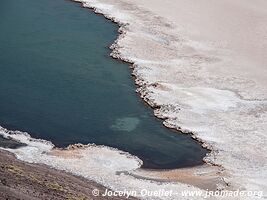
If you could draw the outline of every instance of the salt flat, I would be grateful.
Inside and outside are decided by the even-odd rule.
[[[97,12],[103,13],[108,17],[123,24],[121,30],[122,34],[114,46],[113,56],[134,63],[134,69],[133,73],[136,77],[136,82],[139,86],[138,90],[143,98],[152,106],[156,108],[155,115],[165,119],[164,124],[169,127],[175,128],[188,132],[193,132],[196,138],[204,142],[209,148],[213,149],[212,153],[205,158],[207,162],[221,166],[228,174],[225,179],[228,184],[238,189],[267,191],[266,179],[267,175],[266,137],[267,123],[267,72],[267,11],[267,2],[262,0],[253,1],[245,0],[232,1],[228,0],[217,1],[205,0],[195,1],[191,0],[161,1],[157,0],[151,1],[144,0],[98,1],[85,0],[84,6],[94,7]]]
[[[133,73],[136,77],[137,89],[143,99],[155,108],[155,115],[164,119],[164,124],[169,127],[192,133],[195,138],[203,142],[205,146],[213,151],[204,158],[208,165],[218,165],[220,176],[225,184],[214,183],[217,189],[226,189],[252,191],[263,191],[265,198],[267,190],[267,161],[266,150],[267,138],[266,134],[267,126],[267,59],[266,55],[267,45],[267,2],[263,0],[238,0],[234,1],[226,0],[217,1],[205,0],[194,1],[190,0],[163,1],[155,0],[82,0],[84,7],[94,8],[98,12],[121,24],[121,34],[116,42],[112,46],[113,51],[111,56],[133,63]],[[27,161],[47,164],[95,180],[114,190],[120,190],[124,189],[137,190],[144,188],[155,190],[162,188],[175,191],[179,193],[184,190],[203,190],[185,181],[177,182],[161,182],[139,179],[135,176],[154,178],[158,176],[165,178],[165,173],[156,174],[139,170],[141,162],[138,158],[119,153],[114,149],[91,146],[86,150],[78,150],[78,154],[83,158],[77,166],[78,158],[64,155],[59,159],[62,153],[48,154],[41,153],[51,151],[53,145],[44,145],[43,150],[40,144],[36,145],[26,137],[25,141],[30,147],[12,151],[20,158]],[[257,195],[233,198],[236,199],[259,199]],[[90,170],[90,163],[96,162],[99,170]],[[175,196],[170,198],[148,197],[143,199],[179,199]],[[176,180],[176,175],[171,172],[167,174],[170,180]],[[115,157],[111,162],[107,165],[107,158]],[[202,199],[198,196],[186,199]],[[34,156],[30,151],[36,152]],[[7,134],[4,129],[2,134]],[[197,173],[202,174],[201,169]]]

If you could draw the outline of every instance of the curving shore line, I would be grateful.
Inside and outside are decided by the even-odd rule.
[[[193,137],[202,142],[205,147],[212,150],[210,154],[205,157],[205,162],[222,167],[227,175],[221,178],[233,188],[243,190],[253,190],[262,191],[266,196],[267,188],[267,161],[266,150],[267,136],[265,132],[267,128],[267,79],[266,75],[267,57],[262,53],[267,51],[266,22],[267,16],[263,9],[267,7],[266,2],[259,0],[255,3],[247,1],[238,1],[232,2],[225,0],[220,2],[202,1],[197,3],[193,1],[161,1],[107,0],[76,0],[82,3],[84,7],[93,8],[95,13],[100,13],[120,25],[120,35],[111,47],[113,51],[110,56],[132,63],[135,81],[138,86],[137,91],[148,104],[155,109],[155,116],[163,119],[166,127],[177,129],[187,133],[193,133]],[[247,197],[252,200],[255,197]]]
[[[31,138],[27,135],[17,132],[11,133],[1,128],[0,134],[10,136],[14,139],[27,144],[27,146],[15,150],[7,149],[20,159],[29,162],[43,164],[93,180],[113,190],[139,190],[146,187],[152,190],[164,189],[176,191],[178,195],[167,198],[148,197],[143,199],[176,199],[181,198],[181,191],[187,190],[198,191],[204,191],[205,187],[201,186],[205,178],[187,182],[192,176],[205,177],[205,172],[213,181],[215,173],[221,182],[212,181],[210,184],[217,189],[263,190],[265,196],[267,191],[266,180],[266,135],[263,130],[267,130],[266,86],[265,57],[259,52],[264,52],[267,44],[263,34],[265,30],[261,24],[266,18],[264,14],[266,2],[258,0],[259,5],[251,5],[247,0],[231,2],[224,0],[220,2],[196,2],[179,0],[175,2],[167,0],[163,2],[158,0],[150,1],[141,0],[137,3],[133,0],[86,0],[81,1],[84,7],[93,8],[96,13],[101,13],[121,26],[119,37],[111,47],[113,51],[111,56],[132,63],[137,89],[143,99],[156,110],[154,115],[165,120],[163,125],[190,133],[213,151],[205,157],[205,162],[222,167],[215,168],[201,168],[177,171],[148,171],[140,169],[141,161],[135,157],[115,149],[90,145],[85,148],[77,147],[64,150],[55,150],[52,143]],[[229,30],[237,24],[241,29],[257,22],[257,36],[262,42],[254,47],[255,40],[247,41],[246,45],[255,50],[249,54],[241,44],[243,40],[234,35],[237,42],[231,38],[229,33],[217,34],[221,29],[215,30],[216,24],[210,25],[214,20],[222,23],[222,27],[228,25]],[[250,25],[240,23],[234,20],[225,25],[224,18],[233,17],[233,13],[249,19]],[[258,199],[257,195],[232,199]],[[252,29],[243,33],[245,38],[250,38]],[[225,13],[220,10],[220,6],[225,6],[229,9]],[[204,199],[198,196],[189,199]],[[188,20],[187,15],[194,20]],[[198,20],[206,22],[201,24]]]
[[[114,148],[104,146],[100,146],[92,144],[85,145],[79,144],[71,145],[64,149],[57,148],[50,142],[43,140],[32,138],[29,134],[18,131],[10,131],[0,127],[0,134],[4,137],[25,144],[25,145],[16,149],[0,148],[0,153],[2,149],[14,154],[20,160],[33,164],[39,164],[62,171],[62,176],[65,177],[65,172],[87,179],[103,186],[113,191],[133,191],[137,193],[133,196],[142,199],[159,199],[170,200],[182,197],[182,191],[200,191],[206,189],[212,190],[216,188],[216,184],[220,185],[224,184],[218,176],[216,169],[210,168],[204,168],[200,172],[199,168],[191,169],[189,174],[186,170],[170,171],[145,171],[141,169],[142,161],[136,157]],[[158,191],[162,190],[174,193],[170,196],[143,196],[142,192],[143,188],[149,191]],[[176,175],[170,179],[166,177],[166,173]],[[23,190],[23,182],[16,188],[21,192],[21,186]],[[190,173],[194,171],[194,176]],[[60,178],[60,174],[57,178]]]

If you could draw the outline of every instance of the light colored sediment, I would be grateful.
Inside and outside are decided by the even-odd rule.
[[[139,178],[153,180],[167,183],[170,182],[179,182],[190,185],[200,188],[204,190],[215,191],[220,187],[222,188],[226,188],[226,186],[228,190],[234,189],[230,187],[227,187],[227,184],[222,177],[226,175],[224,170],[217,166],[214,166],[205,164],[205,165],[194,167],[177,169],[169,170],[155,170],[143,169],[139,169],[131,173],[133,175]]]
[[[132,169],[133,165],[129,165],[131,169],[127,169],[126,166],[120,166],[123,168],[120,170],[115,170],[118,172],[127,172],[131,176],[135,177],[142,180],[149,180],[161,182],[166,183],[173,182],[178,182],[191,185],[203,189],[212,191],[216,190],[218,186],[227,187],[227,183],[222,179],[223,174],[226,172],[219,167],[205,164],[205,165],[195,167],[178,169],[170,170],[153,170],[138,168],[140,167],[133,168]],[[85,151],[87,155],[90,155],[99,159],[99,155],[96,151],[96,145],[91,152],[87,150],[92,149],[92,145],[72,145],[65,149],[54,149],[47,154],[50,155],[55,156],[69,160],[83,160],[85,156],[84,157]],[[90,164],[87,160],[87,165],[95,165],[94,161]],[[100,148],[102,154],[103,152],[103,148]],[[111,154],[109,158],[114,158]],[[96,168],[102,167],[104,166],[96,166]],[[110,164],[111,162],[107,163]]]
[[[24,200],[67,200],[76,200],[80,199],[87,200],[94,200],[95,198],[92,193],[92,189],[97,189],[102,192],[104,192],[106,188],[96,183],[83,178],[79,177],[60,171],[49,168],[43,165],[38,165],[26,163],[16,159],[12,154],[2,150],[0,150],[0,200],[13,200],[17,199]],[[129,199],[125,197],[118,197],[114,196],[109,198],[101,197],[101,196],[96,199],[103,200],[112,199],[116,200]]]
[[[18,159],[31,163],[45,164],[53,168],[65,171],[69,173],[89,179],[115,191],[122,191],[126,190],[130,192],[135,190],[136,194],[135,197],[146,199],[177,199],[181,196],[181,192],[189,190],[200,191],[200,189],[192,185],[189,185],[174,181],[172,182],[162,182],[160,178],[156,178],[159,180],[150,180],[140,174],[138,178],[136,170],[140,169],[142,161],[136,157],[129,154],[110,147],[92,145],[74,145],[70,146],[66,149],[60,149],[54,148],[54,145],[49,142],[32,138],[26,133],[9,131],[0,127],[0,134],[4,136],[27,144],[28,145],[17,149],[4,149],[15,154]],[[166,197],[164,196],[144,196],[140,194],[143,189],[146,189],[150,191],[158,191],[162,190],[175,192],[175,194]]]
[[[155,115],[164,119],[164,124],[169,127],[192,133],[199,140],[205,143],[213,151],[205,158],[206,162],[219,166],[217,172],[206,173],[210,168],[197,168],[197,173],[192,169],[188,171],[150,172],[139,170],[141,160],[117,150],[104,147],[89,146],[84,149],[63,151],[54,151],[51,144],[40,141],[29,141],[28,137],[16,139],[30,145],[16,150],[9,150],[25,161],[46,164],[96,181],[115,190],[119,189],[138,190],[146,187],[152,190],[163,189],[172,190],[178,192],[176,196],[160,198],[152,197],[144,199],[180,199],[182,190],[194,190],[201,191],[202,187],[198,186],[199,174],[206,174],[203,181],[210,176],[213,183],[205,182],[208,189],[218,183],[216,178],[222,178],[223,182],[229,183],[231,189],[263,191],[266,198],[267,186],[267,163],[266,146],[267,140],[265,131],[267,130],[267,75],[266,71],[267,59],[265,52],[267,52],[267,16],[266,12],[267,2],[263,0],[238,0],[234,1],[226,0],[217,1],[205,0],[194,1],[190,0],[163,1],[157,0],[93,0],[79,0],[86,7],[94,8],[98,12],[119,23],[121,35],[112,47],[113,51],[111,56],[133,63],[133,70],[141,97],[155,108]],[[255,196],[239,197],[233,199],[259,199]],[[223,189],[225,185],[217,184],[217,189]],[[201,199],[199,196],[181,199]],[[223,170],[223,174],[216,175]],[[192,182],[187,181],[193,177]],[[167,182],[161,182],[167,178]]]
[[[267,2],[263,0],[250,1],[246,0],[231,1],[227,0],[218,1],[204,0],[197,1],[189,0],[164,1],[156,0],[151,1],[145,0],[83,0],[84,6],[94,8],[96,12],[102,13],[121,24],[121,35],[113,46],[112,56],[133,63],[134,69],[133,73],[136,77],[136,82],[139,86],[139,91],[143,99],[156,108],[155,115],[165,119],[164,124],[169,127],[179,129],[185,132],[193,132],[194,136],[205,143],[209,148],[213,149],[212,153],[205,158],[206,161],[223,167],[229,175],[226,180],[236,189],[267,191],[267,161],[266,148],[267,138],[266,134],[267,126],[267,36]]]

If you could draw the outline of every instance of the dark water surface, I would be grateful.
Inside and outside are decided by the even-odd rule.
[[[73,2],[61,0],[0,0],[0,125],[9,129],[27,131],[34,137],[52,141],[57,146],[62,147],[79,142],[86,144],[91,143],[101,144],[114,147],[131,153],[142,159],[146,168],[173,168],[189,166],[200,164],[207,151],[187,135],[183,135],[163,127],[161,120],[154,118],[152,110],[146,106],[135,92],[136,87],[130,74],[131,72],[127,64],[114,60],[109,57],[110,50],[107,48],[117,36],[118,26]]]

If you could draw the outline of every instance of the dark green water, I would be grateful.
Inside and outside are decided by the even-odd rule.
[[[59,0],[0,0],[0,125],[9,129],[27,131],[34,137],[52,141],[57,146],[62,147],[79,142],[86,144],[91,143],[101,144],[118,148],[137,156],[143,160],[145,168],[173,168],[189,166],[200,164],[207,151],[189,137],[163,127],[162,122],[154,117],[151,109],[146,106],[135,92],[135,86],[127,64],[114,60],[109,57],[110,50],[107,48],[117,36],[118,26],[87,9],[83,8],[78,4],[69,1]]]

